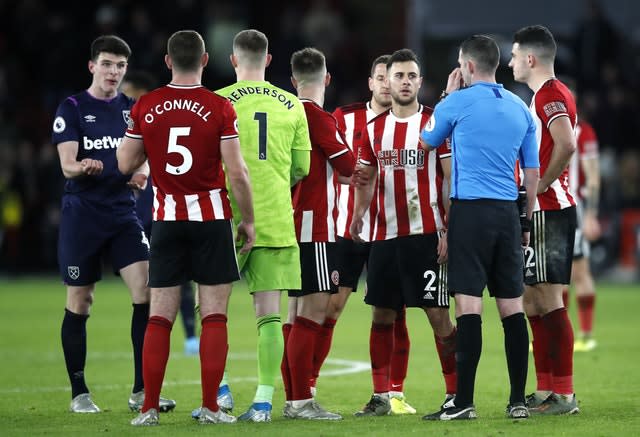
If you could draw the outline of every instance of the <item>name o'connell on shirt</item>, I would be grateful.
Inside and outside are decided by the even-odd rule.
[[[211,111],[200,103],[189,99],[174,99],[172,100],[167,100],[150,108],[150,112],[147,112],[144,116],[144,121],[150,124],[155,120],[156,115],[160,115],[175,110],[184,110],[193,112],[206,122],[211,114]]]
[[[245,86],[237,89],[230,93],[227,97],[231,103],[235,103],[245,96],[254,95],[264,95],[272,97],[284,105],[289,110],[294,109],[294,104],[288,97],[281,93],[276,89],[260,86]]]

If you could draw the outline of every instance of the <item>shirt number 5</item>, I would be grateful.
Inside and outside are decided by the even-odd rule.
[[[176,153],[182,156],[182,163],[178,166],[174,166],[168,163],[167,163],[165,168],[166,172],[175,175],[179,175],[187,173],[191,169],[193,162],[193,158],[190,150],[186,147],[177,143],[179,136],[188,136],[190,133],[190,127],[172,127],[169,132],[169,136],[167,152],[170,153]]]

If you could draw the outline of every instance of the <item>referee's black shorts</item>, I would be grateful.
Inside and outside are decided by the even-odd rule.
[[[488,287],[490,295],[499,298],[513,298],[521,296],[524,292],[523,273],[522,275],[523,259],[521,240],[521,230],[518,209],[515,201],[479,199],[477,200],[453,200],[450,210],[448,237],[448,286],[451,294],[458,293],[481,297],[485,286]]]

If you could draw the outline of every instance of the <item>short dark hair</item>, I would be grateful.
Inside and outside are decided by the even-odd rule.
[[[460,49],[462,55],[474,60],[478,70],[484,73],[495,73],[496,70],[499,64],[500,54],[499,48],[495,40],[488,36],[484,35],[473,35],[462,42]]]
[[[395,51],[389,57],[386,63],[387,70],[389,70],[394,63],[407,62],[412,61],[416,63],[420,70],[420,64],[417,55],[412,50],[407,48],[403,48]]]
[[[205,45],[202,37],[196,30],[181,30],[172,34],[167,43],[167,52],[173,63],[173,67],[180,71],[196,71],[200,66],[201,58],[205,51]]]
[[[382,64],[386,65],[391,55],[385,54],[377,57],[373,62],[371,66],[370,77],[374,76],[377,65]]]
[[[89,58],[95,62],[101,53],[109,53],[117,55],[122,55],[128,59],[132,53],[129,45],[121,38],[115,35],[104,35],[97,37],[91,44],[90,53],[91,57]]]
[[[557,47],[555,39],[549,29],[541,25],[532,25],[520,29],[514,34],[513,43],[517,43],[522,47],[530,48],[536,51],[538,57],[543,61],[549,63],[553,63],[556,55]]]
[[[293,76],[298,80],[314,81],[324,78],[324,73],[326,69],[326,62],[324,54],[319,49],[308,47],[293,53],[290,60]]]
[[[256,64],[263,61],[268,51],[268,39],[264,33],[255,29],[249,29],[238,32],[233,40],[233,50],[235,54],[238,51],[242,52],[245,60],[253,64]]]
[[[122,82],[127,82],[131,84],[134,88],[138,89],[142,89],[148,91],[152,90],[157,87],[155,78],[149,73],[145,71],[139,70],[128,70]]]

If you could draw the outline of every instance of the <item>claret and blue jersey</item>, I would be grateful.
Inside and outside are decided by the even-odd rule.
[[[134,205],[132,190],[126,185],[130,178],[120,173],[117,165],[116,150],[125,132],[133,100],[121,93],[109,100],[102,100],[92,97],[86,90],[66,99],[59,105],[53,125],[52,141],[54,145],[69,141],[78,141],[77,161],[88,158],[102,161],[104,166],[102,174],[95,176],[80,176],[66,181],[65,192],[78,196],[85,200],[112,208],[132,209]]]

